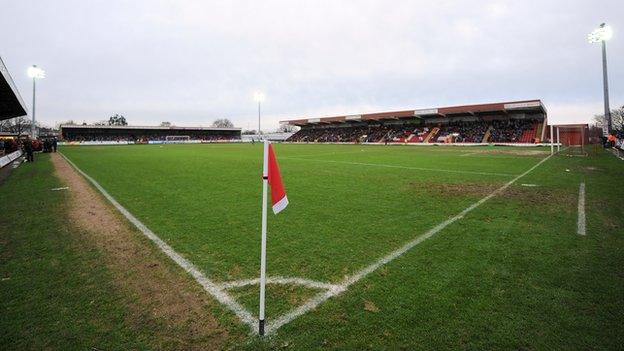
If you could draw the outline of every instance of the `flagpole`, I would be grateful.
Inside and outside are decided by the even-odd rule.
[[[263,177],[262,175],[263,183],[262,208],[262,226],[261,245],[260,280],[260,293],[259,316],[259,335],[263,336],[265,333],[265,294],[266,272],[266,247],[267,225],[267,198],[268,176],[268,151],[269,143],[266,139],[264,142],[263,171]]]

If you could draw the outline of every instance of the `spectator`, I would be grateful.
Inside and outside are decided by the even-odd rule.
[[[24,141],[23,143],[23,147],[25,154],[26,154],[27,162],[34,162],[34,150],[32,142],[28,136]]]

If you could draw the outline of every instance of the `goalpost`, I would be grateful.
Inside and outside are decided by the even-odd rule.
[[[567,146],[565,155],[570,156],[588,156],[585,147],[586,133],[584,125],[577,125],[573,126],[556,126],[557,152],[558,154],[560,151],[560,146],[562,145],[562,141],[566,143]],[[565,134],[564,140],[561,140],[561,131],[562,127]],[[574,136],[578,134],[579,140],[574,139],[578,139]],[[551,130],[551,136],[552,134],[552,128]],[[552,150],[552,143],[551,148]]]
[[[182,142],[187,142],[191,140],[189,135],[169,135],[167,137],[166,135],[165,141],[169,143]]]

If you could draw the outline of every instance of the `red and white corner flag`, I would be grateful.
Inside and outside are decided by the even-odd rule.
[[[270,184],[271,190],[272,209],[276,215],[288,206],[288,200],[285,191],[276,157],[272,147],[269,141],[264,141],[263,170],[262,176],[263,180],[262,213],[261,257],[260,268],[260,293],[259,316],[259,321],[258,326],[260,335],[265,335],[265,296],[266,274],[266,256],[267,222],[267,189]]]
[[[272,208],[274,214],[277,214],[287,207],[288,203],[288,200],[281,177],[279,166],[274,152],[271,144],[269,142],[268,149],[268,183],[271,188]]]

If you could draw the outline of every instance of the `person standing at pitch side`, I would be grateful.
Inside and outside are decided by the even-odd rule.
[[[34,162],[34,154],[33,145],[31,139],[27,137],[23,144],[24,152],[26,153],[27,161],[30,162]]]

